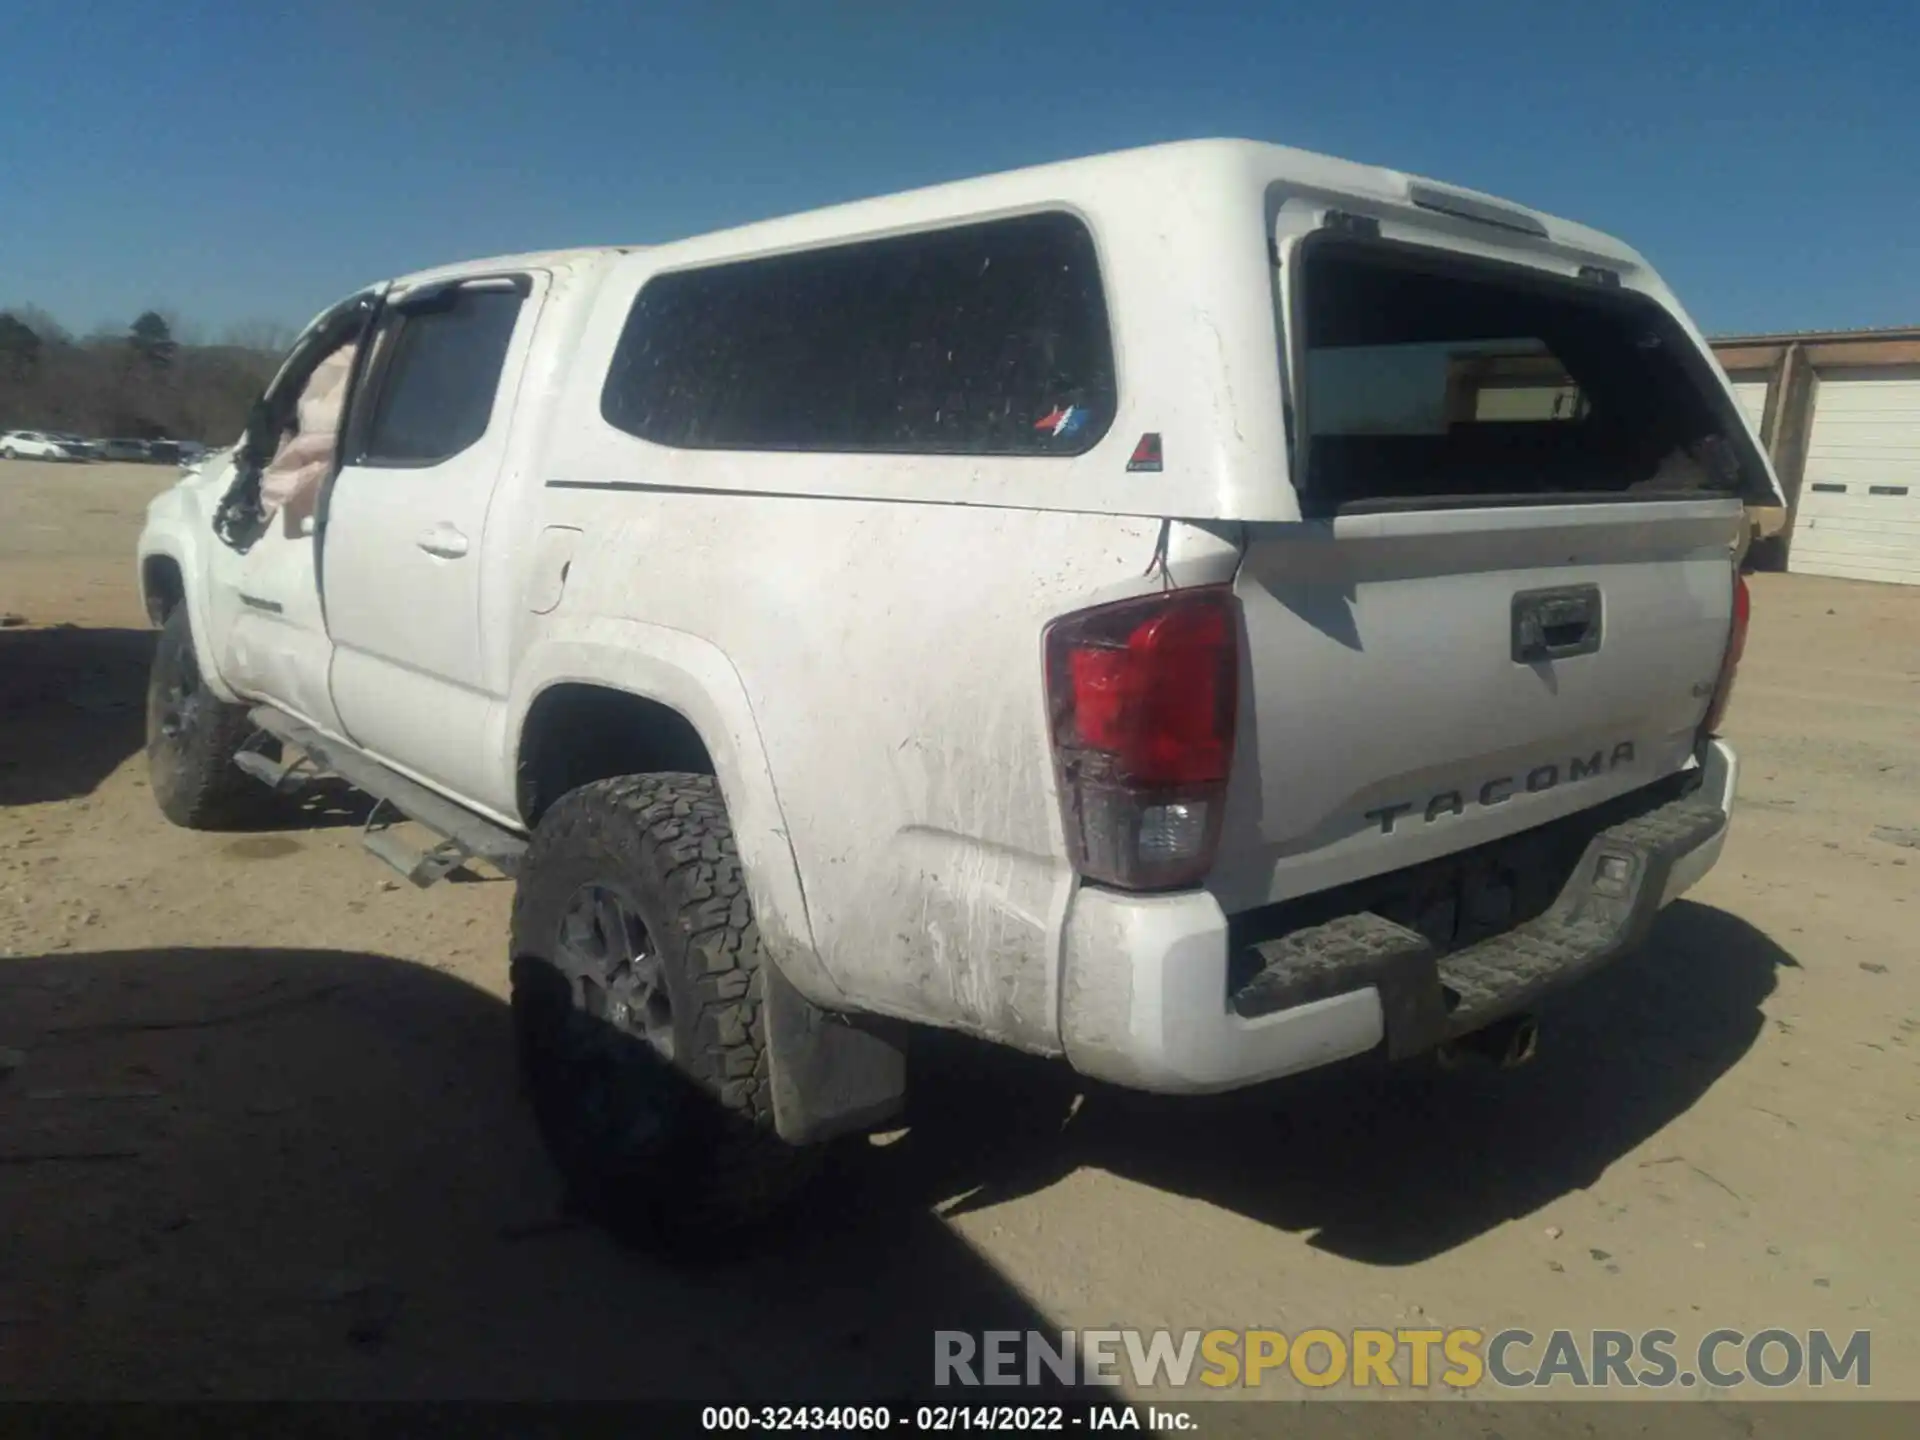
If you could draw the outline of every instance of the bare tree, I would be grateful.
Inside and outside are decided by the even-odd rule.
[[[11,313],[21,322],[30,327],[45,345],[62,345],[72,343],[74,337],[72,331],[43,308],[31,305],[22,305],[12,309]]]
[[[44,342],[32,327],[11,313],[0,313],[0,369],[16,382],[25,380],[36,373]]]
[[[167,324],[172,339],[180,346],[185,347],[207,344],[205,328],[190,319],[184,319],[171,310],[162,310],[158,312]]]
[[[283,322],[261,319],[240,322],[227,328],[222,337],[222,343],[238,348],[276,356],[283,355],[291,346],[297,335],[296,328]]]
[[[93,435],[191,439],[222,445],[237,437],[249,409],[280,362],[280,350],[234,344],[212,345],[182,343],[196,331],[154,311],[141,315],[132,326],[107,326],[79,340],[41,311],[23,306],[0,318],[0,427],[63,430]],[[279,340],[264,323],[248,338],[258,342]]]

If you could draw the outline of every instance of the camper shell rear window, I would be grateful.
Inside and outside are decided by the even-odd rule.
[[[1095,445],[1112,423],[1117,399],[1109,322],[1092,236],[1072,214],[1049,212],[664,273],[646,282],[632,307],[602,392],[602,415],[614,427],[657,444],[689,449],[1033,456],[1076,456]]]
[[[1662,305],[1633,292],[1389,241],[1327,233],[1311,236],[1302,249],[1295,315],[1304,332],[1304,374],[1298,377],[1297,446],[1304,445],[1303,511],[1310,515],[1449,506],[1732,496],[1746,489],[1742,453],[1731,438],[1732,408],[1698,349]]]

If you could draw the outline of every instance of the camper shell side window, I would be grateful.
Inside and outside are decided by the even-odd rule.
[[[1077,216],[1050,211],[668,272],[649,279],[634,301],[602,391],[601,415],[616,428],[651,442],[682,449],[951,455],[1074,456],[1090,450],[1114,419],[1117,397],[1108,311],[1091,234]]]

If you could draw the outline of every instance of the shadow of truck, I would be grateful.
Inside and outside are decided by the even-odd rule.
[[[43,629],[17,628],[0,630],[0,806],[55,803],[88,796],[114,771],[144,750],[146,687],[157,631],[56,626]],[[292,830],[365,823],[373,802],[334,778],[310,783],[294,796],[276,799],[262,789],[259,812],[238,829]]]
[[[1584,1184],[1695,1102],[1752,1044],[1784,953],[1735,917],[1684,901],[1666,915],[1648,948],[1562,996],[1546,1015],[1542,1058],[1523,1072],[1444,1075],[1356,1063],[1234,1096],[1176,1100],[1096,1090],[1074,1114],[1066,1068],[933,1035],[917,1049],[910,1130],[891,1146],[847,1145],[772,1242],[663,1257],[630,1250],[569,1215],[512,1076],[509,1016],[496,997],[430,968],[371,955],[307,950],[169,949],[14,959],[0,966],[0,1040],[27,1058],[0,1086],[0,1222],[12,1244],[0,1253],[0,1386],[13,1396],[874,1399],[925,1395],[936,1330],[1049,1329],[1051,1323],[935,1215],[1035,1191],[1084,1164],[1236,1210],[1367,1265],[1402,1265],[1436,1254]]]
[[[85,796],[144,745],[144,693],[155,634],[147,630],[95,629],[63,625],[46,628],[0,628],[0,805],[51,803]]]
[[[509,1015],[492,995],[428,968],[371,955],[309,950],[170,949],[15,959],[0,965],[0,1043],[26,1052],[25,1063],[0,1083],[0,1297],[0,1390],[17,1397],[412,1398],[878,1400],[924,1394],[931,1385],[935,1329],[1046,1329],[1046,1319],[930,1212],[831,1184],[810,1202],[781,1249],[692,1255],[683,1264],[620,1248],[601,1231],[569,1218],[513,1080]]]
[[[1399,1266],[1430,1258],[1595,1181],[1604,1170],[1686,1111],[1753,1046],[1765,1020],[1761,1009],[1781,969],[1798,963],[1763,933],[1731,914],[1683,899],[1664,912],[1643,949],[1551,998],[1543,1010],[1539,1059],[1519,1070],[1440,1073],[1420,1062],[1392,1068],[1370,1057],[1246,1091],[1201,1100],[1094,1090],[1063,1132],[1064,1101],[1052,1101],[1052,1138],[1026,1146],[993,1169],[962,1207],[989,1204],[1045,1186],[1076,1167],[1091,1166],[1307,1235],[1314,1246],[1370,1265]],[[950,1107],[949,1130],[982,1129],[1031,1105],[1037,1086],[1062,1083],[1037,1067],[1027,1082],[1012,1081],[1019,1057],[977,1055],[958,1062],[974,1076],[918,1091],[915,1104]],[[967,1180],[969,1147],[948,1144],[953,1184]]]

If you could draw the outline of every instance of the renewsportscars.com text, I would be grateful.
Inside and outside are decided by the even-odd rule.
[[[1022,1386],[1049,1383],[1167,1387],[1253,1388],[1272,1383],[1324,1388],[1345,1383],[1358,1388],[1653,1389],[1707,1386],[1723,1389],[1871,1384],[1871,1332],[1716,1329],[1688,1342],[1672,1330],[1555,1330],[1541,1334],[1516,1327],[1490,1333],[1468,1328],[1314,1329],[1288,1333],[1275,1330],[1128,1330],[935,1332],[934,1383],[940,1387]]]

